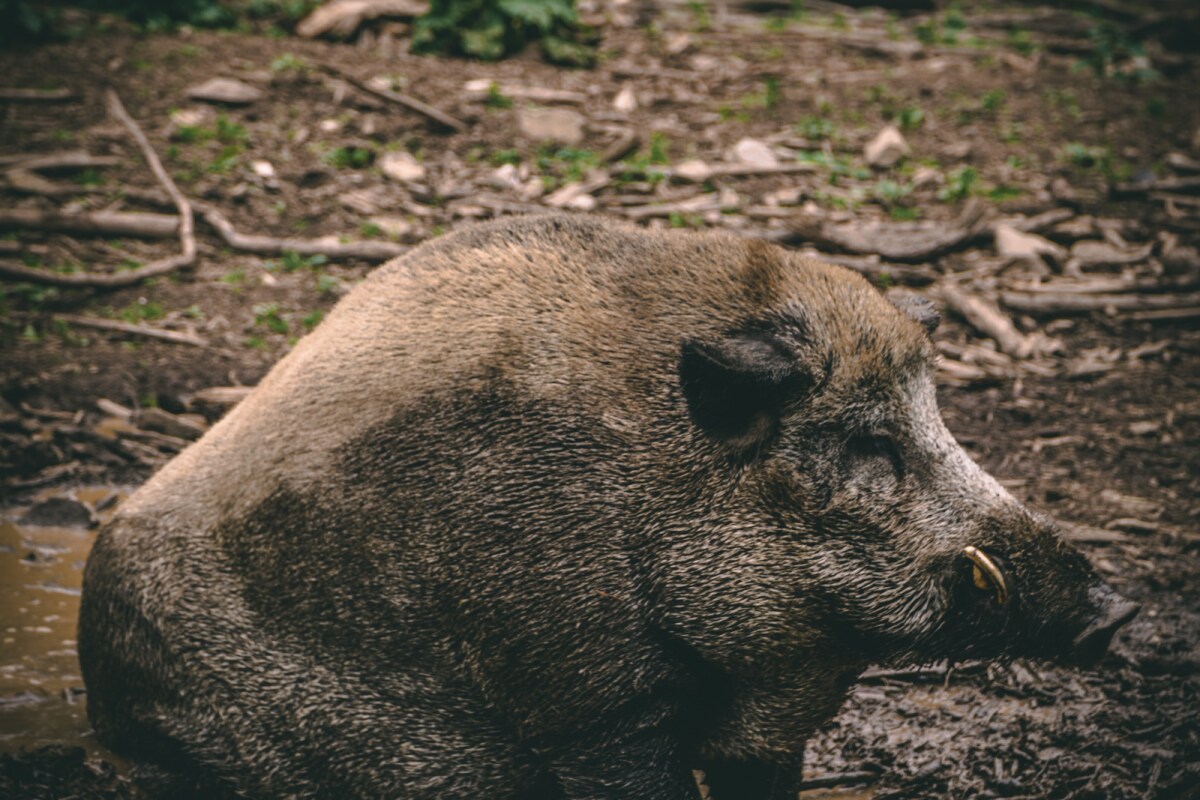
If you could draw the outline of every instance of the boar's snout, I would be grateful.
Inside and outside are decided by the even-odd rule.
[[[1089,599],[1099,612],[1073,642],[1072,660],[1082,666],[1091,666],[1099,662],[1105,654],[1116,631],[1135,617],[1140,611],[1140,604],[1122,597],[1107,586],[1101,585],[1089,590]]]

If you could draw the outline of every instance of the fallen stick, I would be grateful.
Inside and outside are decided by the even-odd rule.
[[[134,212],[79,212],[72,214],[24,209],[0,209],[0,228],[39,230],[100,235],[129,235],[144,238],[170,238],[178,232],[179,218],[171,215]],[[407,252],[406,246],[388,242],[364,242],[336,243],[310,239],[280,238],[239,233],[220,211],[204,204],[196,204],[196,210],[230,248],[262,255],[279,255],[292,251],[304,256],[324,255],[332,259],[360,259],[370,261],[384,261]],[[54,273],[0,260],[0,276],[51,285],[66,286],[124,285],[108,283],[97,284],[89,273]],[[521,213],[543,210],[539,205],[520,208]]]
[[[34,171],[53,169],[82,169],[112,166],[120,163],[120,159],[110,156],[96,156],[83,151],[65,151],[60,153],[42,154],[25,153],[0,158],[0,164],[6,169],[18,169]]]
[[[142,238],[172,238],[178,233],[179,221],[178,216],[141,212],[119,212],[103,211],[64,213],[57,211],[42,211],[34,209],[0,208],[0,229],[20,229],[103,235],[132,236]]]
[[[199,203],[198,208],[203,218],[231,248],[247,252],[270,255],[279,255],[291,251],[303,256],[324,255],[330,258],[355,258],[373,261],[386,260],[407,252],[409,247],[395,243],[367,241],[340,243],[325,242],[311,239],[283,238],[239,233],[228,219],[216,208]]]
[[[13,102],[58,102],[72,98],[75,94],[68,88],[47,89],[9,88],[0,88],[0,101]]]
[[[1032,336],[1021,333],[1007,316],[997,306],[981,297],[967,293],[958,287],[947,283],[938,287],[937,293],[946,304],[978,331],[995,340],[1003,353],[1018,359],[1024,359],[1041,352],[1050,351],[1052,342],[1038,336]]]
[[[53,319],[73,326],[105,331],[125,333],[173,343],[202,347],[208,346],[208,341],[195,335],[153,327],[94,317],[54,314]]]
[[[999,296],[1004,305],[1015,310],[1029,313],[1053,315],[1058,314],[1085,313],[1110,309],[1121,311],[1177,310],[1200,305],[1200,293],[1169,294],[1093,294],[1066,292],[1049,292],[1037,293],[1010,291],[1002,291]]]
[[[716,177],[741,177],[764,176],[815,172],[819,169],[817,165],[805,162],[786,163],[774,165],[726,164],[711,165],[701,161],[695,160],[683,162],[667,170],[672,178],[681,182],[702,183]]]
[[[988,209],[983,203],[969,202],[956,220],[945,222],[895,222],[875,221],[867,223],[830,223],[823,220],[798,220],[796,228],[788,232],[786,239],[789,243],[811,243],[823,249],[831,249],[861,254],[876,255],[890,260],[910,262],[926,262],[938,256],[964,246],[987,226]]]
[[[1168,309],[1130,312],[1125,318],[1134,321],[1174,321],[1188,319],[1200,319],[1200,306],[1192,306],[1173,309]]]
[[[722,203],[717,193],[698,194],[682,201],[654,204],[649,204],[627,207],[623,210],[625,215],[632,219],[644,219],[654,217],[668,217],[674,214],[693,214],[722,209]]]
[[[318,68],[349,83],[362,91],[392,103],[397,104],[423,115],[436,122],[459,133],[466,132],[469,128],[464,122],[411,96],[385,89],[376,88],[331,64],[317,62]]]
[[[162,165],[152,146],[138,124],[126,110],[115,90],[108,88],[104,94],[108,111],[124,125],[137,144],[144,158],[161,185],[173,202],[179,214],[179,224],[178,228],[181,250],[180,254],[161,259],[128,272],[89,275],[96,286],[128,286],[150,277],[165,274],[180,268],[194,264],[196,257],[196,247],[193,215],[191,205]]]
[[[1115,197],[1123,197],[1132,196],[1154,192],[1192,192],[1200,190],[1200,177],[1189,177],[1183,178],[1174,177],[1170,178],[1157,179],[1119,183],[1112,187],[1111,194]]]
[[[859,256],[831,254],[802,250],[805,254],[826,262],[851,269],[872,280],[879,282],[898,283],[911,286],[923,286],[933,283],[935,279],[934,275],[911,266],[895,264],[882,261],[874,256]]]

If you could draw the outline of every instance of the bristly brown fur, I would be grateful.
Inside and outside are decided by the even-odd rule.
[[[933,395],[928,317],[900,311],[854,273],[732,235],[655,232],[576,215],[495,221],[433,241],[376,271],[282,361],[241,405],[135,494],[100,536],[86,570],[78,645],[99,740],[138,763],[148,782],[167,795],[187,790],[206,797],[619,798],[695,799],[692,768],[705,768],[717,799],[785,797],[798,781],[805,737],[835,713],[856,675],[870,662],[1013,652],[1053,654],[1095,615],[1086,591],[1096,583],[1082,559],[968,459],[942,426]],[[1021,602],[999,609],[971,584],[965,544],[983,548],[1003,566]]]

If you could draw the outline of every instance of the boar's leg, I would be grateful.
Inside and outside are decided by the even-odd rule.
[[[553,759],[552,768],[565,797],[571,800],[630,800],[637,798],[660,800],[700,800],[700,794],[692,772],[678,752],[678,746],[668,737],[637,737],[617,744],[605,743],[588,750],[568,752]]]
[[[755,762],[722,760],[704,763],[705,780],[712,800],[794,800],[798,794],[803,770],[800,765],[782,766]]]

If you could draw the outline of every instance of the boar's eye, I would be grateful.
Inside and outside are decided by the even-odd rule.
[[[872,434],[853,437],[849,445],[849,451],[852,457],[862,462],[879,466],[881,470],[885,469],[891,472],[892,476],[898,481],[904,477],[904,464],[898,448],[895,442],[890,436]]]

